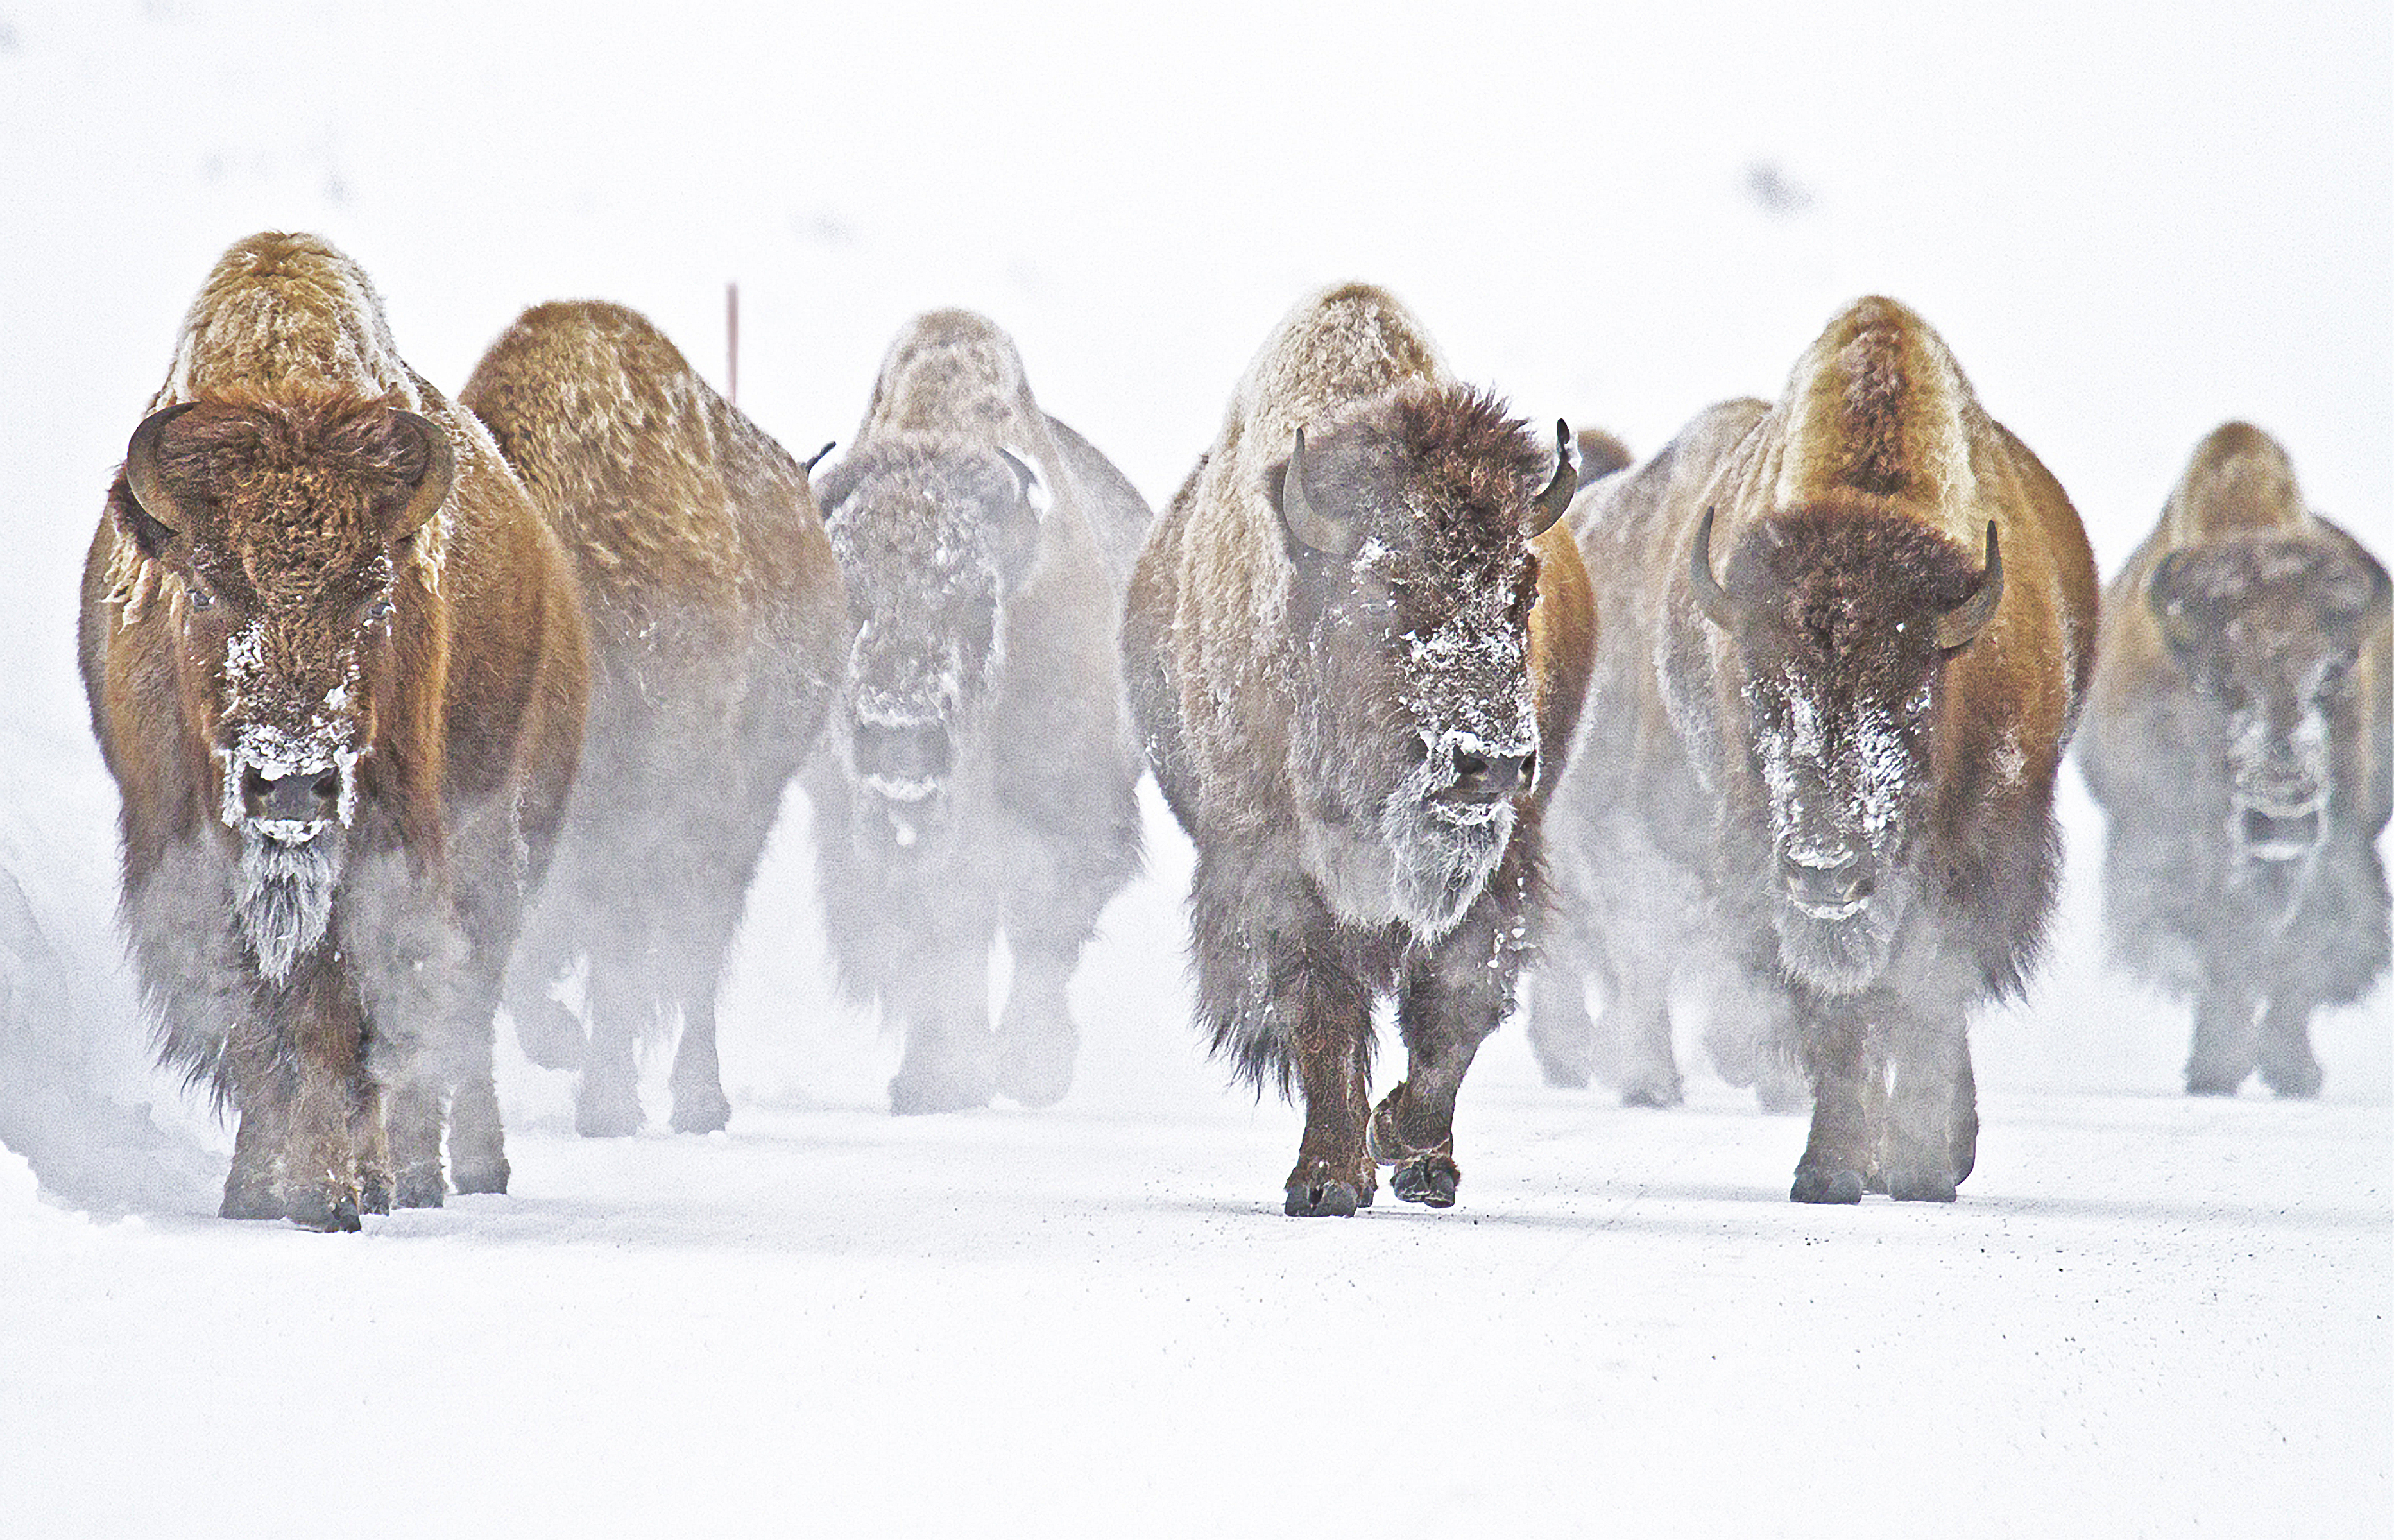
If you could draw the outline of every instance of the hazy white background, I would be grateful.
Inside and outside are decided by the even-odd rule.
[[[504,1058],[517,1191],[329,1239],[212,1220],[227,1135],[153,1073],[112,929],[114,796],[91,748],[71,657],[76,571],[107,481],[215,256],[257,228],[320,230],[374,274],[407,356],[448,389],[521,306],[592,295],[643,309],[720,381],[725,281],[743,288],[742,405],[799,454],[852,430],[886,339],[923,308],[972,305],[1013,331],[1043,402],[1104,448],[1159,506],[1204,446],[1251,350],[1301,291],[1348,275],[1388,283],[1419,311],[1463,375],[1651,451],[1713,400],[1768,394],[1835,308],[1866,291],[1900,296],[1941,330],[1982,397],[2072,491],[2107,573],[2140,538],[2198,437],[2238,415],[2282,437],[2313,501],[2386,554],[2394,499],[2394,20],[2382,5],[1779,6],[637,7],[0,4],[0,1527],[17,1533],[754,1530],[1507,1533],[2387,1533],[2394,1523],[2394,1125],[2387,995],[2319,1023],[2322,1104],[2178,1099],[2184,1014],[2102,973],[2094,930],[2098,823],[2070,786],[2071,888],[2039,989],[1975,1029],[1988,1120],[1981,1166],[1954,1209],[1794,1210],[1782,1194],[1802,1135],[1696,1071],[1690,1108],[1655,1115],[1540,1088],[1517,1028],[1493,1040],[1463,1100],[1463,1208],[1301,1226],[1276,1214],[1296,1117],[1228,1094],[1186,1029],[1178,902],[1188,851],[1151,803],[1151,874],[1119,902],[1075,991],[1087,1041],[1081,1086],[1059,1110],[895,1123],[881,1110],[893,1046],[827,1000],[798,797],[757,889],[724,1025],[729,1139],[577,1141],[564,1079]]]

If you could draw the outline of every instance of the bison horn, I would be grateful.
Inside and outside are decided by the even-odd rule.
[[[197,402],[184,402],[152,413],[138,426],[129,441],[125,464],[127,487],[142,513],[170,534],[181,529],[184,520],[164,484],[158,467],[158,444],[164,429],[175,419],[191,409]]]
[[[997,452],[1014,474],[1020,501],[1035,513],[1044,515],[1052,505],[1052,497],[1038,469],[1026,458],[1001,445]]]
[[[1708,506],[1696,531],[1690,559],[1690,579],[1701,611],[1716,625],[1727,630],[1732,626],[1737,612],[1735,603],[1715,576],[1710,560],[1710,540],[1716,510]]]
[[[817,465],[833,451],[836,444],[836,441],[824,443],[813,455],[801,462],[802,472],[810,476]]]
[[[393,541],[410,538],[428,521],[445,502],[454,480],[455,465],[454,451],[447,433],[436,423],[413,412],[395,411],[394,415],[419,435],[427,454],[427,464],[412,495],[393,523]]]
[[[1296,429],[1295,444],[1284,472],[1280,511],[1290,533],[1304,546],[1326,555],[1341,558],[1350,557],[1361,543],[1351,521],[1325,516],[1314,508],[1306,489],[1304,468],[1305,436],[1302,427]]]
[[[2003,593],[2004,578],[1996,524],[1991,520],[1987,526],[1984,569],[1977,588],[1966,599],[1937,620],[1936,641],[1942,650],[1951,651],[1961,648],[1976,638],[1993,618]]]
[[[1579,483],[1579,466],[1574,441],[1566,421],[1557,419],[1557,466],[1551,480],[1534,500],[1535,510],[1527,533],[1529,538],[1534,539],[1543,534],[1560,518],[1573,498]]]

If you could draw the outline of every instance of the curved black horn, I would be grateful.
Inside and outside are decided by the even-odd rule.
[[[801,462],[802,472],[810,476],[817,465],[836,447],[836,440],[825,443],[812,455]]]
[[[1708,506],[1703,514],[1693,539],[1690,561],[1690,577],[1700,609],[1715,625],[1727,629],[1732,626],[1737,612],[1736,604],[1716,578],[1710,563],[1710,540],[1716,510]]]
[[[181,530],[184,520],[162,480],[157,465],[159,440],[165,427],[198,403],[185,402],[162,409],[145,418],[130,438],[124,465],[127,488],[143,514],[171,533]]]
[[[455,454],[448,434],[440,425],[417,414],[398,409],[393,415],[419,434],[427,454],[427,466],[410,499],[391,526],[393,541],[407,539],[423,527],[445,502],[454,477]]]
[[[1313,507],[1305,486],[1303,465],[1305,440],[1303,428],[1296,429],[1295,444],[1284,473],[1280,512],[1291,533],[1305,546],[1327,555],[1342,558],[1350,557],[1361,543],[1352,522],[1322,515]]]
[[[1987,526],[1984,569],[1977,588],[1954,608],[1941,615],[1937,622],[1936,639],[1940,647],[1950,652],[1969,643],[1991,622],[1996,612],[2005,586],[1996,523],[1991,520]]]
[[[1546,532],[1562,515],[1574,496],[1579,483],[1579,463],[1574,441],[1566,421],[1557,419],[1557,466],[1551,480],[1534,500],[1534,510],[1527,533],[1533,540]]]

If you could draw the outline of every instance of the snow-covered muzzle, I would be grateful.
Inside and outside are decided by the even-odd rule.
[[[902,628],[894,617],[875,616],[865,621],[850,652],[844,747],[852,782],[862,796],[858,837],[909,852],[947,824],[959,741],[973,731],[1000,664],[993,599],[978,623],[944,632],[927,620],[920,629]]]
[[[1809,984],[1833,994],[1868,987],[1886,967],[1912,893],[1904,864],[1910,808],[1926,773],[1925,734],[1933,699],[1926,684],[1897,707],[1866,701],[1838,708],[1822,683],[1791,667],[1767,678],[1750,678],[1743,690],[1754,733],[1755,763],[1768,798],[1770,907],[1784,963]]]

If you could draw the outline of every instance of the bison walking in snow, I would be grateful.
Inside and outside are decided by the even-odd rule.
[[[1727,1060],[1791,1046],[1813,1089],[1812,1128],[1790,1195],[1800,1202],[1857,1202],[1867,1189],[1902,1199],[1950,1201],[1974,1164],[1978,1125],[1965,1018],[1974,1002],[2017,990],[2045,932],[2059,868],[2054,778],[2092,674],[2097,589],[2088,543],[2066,495],[2031,453],[1984,413],[1941,339],[1902,306],[1873,297],[1848,308],[1799,361],[1777,406],[1744,400],[1709,409],[1646,466],[1604,483],[1580,524],[1607,625],[1587,734],[1591,792],[1604,822],[1573,832],[1593,847],[1572,878],[1635,1022],[1632,1068],[1676,1098],[1665,996],[1675,966],[1693,962],[1711,975],[1716,1047]]]
[[[1164,795],[1198,849],[1191,909],[1199,1020],[1246,1079],[1304,1093],[1306,1129],[1284,1194],[1289,1214],[1349,1214],[1374,1197],[1375,1160],[1393,1165],[1398,1196],[1439,1207],[1453,1204],[1458,1178],[1452,1140],[1455,1096],[1480,1044],[1506,1013],[1539,894],[1539,819],[1581,706],[1594,619],[1576,546],[1557,523],[1576,484],[1568,432],[1549,450],[1490,396],[1455,383],[1415,319],[1380,289],[1350,283],[1301,302],[1250,364],[1219,434],[1155,528],[1137,565],[1122,638],[1135,712]],[[1374,1112],[1368,1097],[1374,997],[1391,990],[1409,1058],[1408,1075]]]
[[[593,687],[581,767],[548,886],[521,941],[509,984],[508,1006],[528,1055],[551,1067],[581,1066],[575,1125],[585,1136],[629,1135],[642,1125],[634,1045],[679,1016],[682,1029],[671,1073],[672,1126],[685,1132],[721,1129],[730,1115],[718,1065],[715,1008],[725,957],[786,784],[819,735],[848,630],[840,580],[803,467],[701,379],[672,344],[640,315],[614,304],[572,301],[527,309],[488,350],[460,397],[487,425],[577,567],[593,643]],[[579,1022],[549,991],[577,957],[588,962]]]
[[[1059,1100],[1072,1081],[1078,1038],[1065,990],[1101,909],[1138,866],[1138,758],[1125,719],[1115,638],[1128,561],[1151,515],[1146,503],[1101,454],[1035,403],[1011,338],[981,316],[951,309],[916,318],[891,345],[852,447],[817,483],[856,624],[827,749],[808,770],[828,939],[844,986],[879,1006],[903,1033],[903,1061],[890,1086],[892,1112],[921,1114],[985,1105],[994,1090],[1033,1107]],[[990,950],[1002,928],[1014,957],[1011,988],[993,1039],[987,1010]]]
[[[2098,669],[2078,756],[2091,790],[2109,816],[2105,913],[2113,952],[2129,968],[2194,1005],[2196,1024],[2185,1078],[2190,1094],[2232,1094],[2257,1065],[2265,1084],[2282,1096],[2315,1096],[2322,1080],[2308,1032],[2315,1009],[2358,1000],[2388,967],[2388,889],[2374,843],[2394,804],[2394,630],[2387,570],[2342,529],[2307,509],[2284,450],[2260,429],[2231,422],[2201,443],[2154,530],[2107,589]]]
[[[143,989],[163,1022],[163,1059],[212,1086],[240,1115],[223,1215],[353,1231],[362,1213],[441,1202],[444,1102],[458,1190],[504,1191],[508,1176],[491,1075],[492,1019],[524,902],[543,874],[573,770],[586,691],[586,645],[571,568],[487,435],[401,361],[375,293],[355,263],[313,237],[263,233],[234,245],[217,265],[187,317],[170,376],[129,443],[84,574],[80,658],[96,735],[122,794],[124,915]]]

